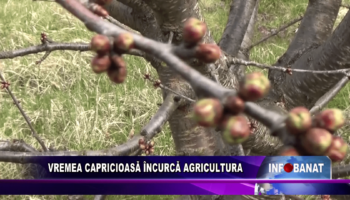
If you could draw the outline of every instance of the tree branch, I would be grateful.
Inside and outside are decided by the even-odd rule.
[[[255,4],[255,6],[251,16],[250,19],[247,29],[242,42],[241,45],[240,49],[243,50],[245,49],[252,44],[253,39],[254,35],[255,24],[256,24],[258,13],[260,2],[262,0],[257,0]],[[243,55],[249,55],[247,52],[245,52],[241,51]],[[249,56],[248,57],[244,59],[247,60],[249,60]],[[241,59],[243,59],[242,57]]]
[[[249,52],[243,50],[247,48],[247,47],[251,45],[254,35],[255,24],[256,22],[260,0],[257,1],[248,25],[247,30],[243,39],[240,49],[241,49],[238,53],[236,57],[237,57],[244,60],[249,60]],[[227,65],[229,66],[229,70],[233,72],[233,74],[237,77],[238,81],[238,82],[242,82],[244,80],[245,74],[245,67],[240,65]]]
[[[295,61],[295,56],[298,56],[300,50],[306,49],[314,45],[320,45],[326,41],[332,33],[334,24],[341,4],[341,0],[309,0],[309,4],[299,27],[298,31],[286,52],[280,59],[281,60],[279,64],[288,65],[292,64],[293,60]]]
[[[117,20],[110,16],[107,16],[106,19],[110,22],[120,27],[121,28],[122,28],[128,31],[136,34],[140,34],[139,32],[134,30],[127,26],[123,24]]]
[[[34,163],[35,160],[31,159],[37,156],[103,156],[126,156],[132,154],[134,155],[141,151],[140,144],[139,145],[140,139],[146,142],[153,138],[155,135],[161,131],[161,127],[166,123],[171,115],[176,109],[178,105],[178,101],[173,94],[169,94],[166,98],[164,102],[157,112],[152,118],[147,125],[142,128],[140,135],[134,137],[130,140],[123,144],[119,146],[104,150],[98,150],[94,151],[90,150],[82,151],[65,151],[43,152],[23,152],[5,151],[0,154],[0,162],[9,162],[25,164],[30,163]]]
[[[289,46],[287,50],[282,57],[280,57],[275,65],[284,66],[292,66],[302,56],[316,48],[322,44],[328,39],[332,32],[335,21],[341,4],[341,0],[309,0],[309,4],[296,34]],[[289,109],[297,105],[304,105],[301,101],[304,101],[305,105],[311,102],[303,97],[302,99],[294,97],[298,102],[289,102],[291,99],[285,96],[285,89],[281,87],[287,77],[283,72],[274,70],[269,70],[268,76],[273,86],[270,95],[270,97],[276,101],[280,101],[282,98],[286,98],[286,107]],[[304,65],[299,67],[293,66],[292,68],[306,69]],[[298,83],[297,89],[293,88],[294,92],[301,89]],[[302,63],[309,67],[309,61]],[[297,82],[301,82],[300,78]]]
[[[209,129],[197,126],[191,119],[183,123],[183,119],[188,117],[187,114],[191,109],[193,107],[194,103],[188,101],[181,104],[181,108],[176,111],[173,116],[169,119],[169,123],[175,145],[176,151],[188,155],[193,155],[199,153],[202,155],[211,155],[215,152],[219,151],[225,146],[219,134],[213,134],[213,129]],[[183,22],[190,17],[194,17],[203,20],[203,16],[201,14],[198,0],[180,1],[168,0],[152,1],[145,1],[148,5],[152,10],[156,18],[164,37],[161,39],[154,34],[143,35],[146,37],[151,38],[157,41],[167,42],[169,37],[169,32],[174,34],[172,44],[178,45],[182,43]],[[178,74],[166,61],[165,63],[159,62],[165,60],[154,54],[151,54],[150,58],[146,58],[157,70],[160,79],[163,85],[164,85],[176,92],[192,99],[196,99],[204,94],[203,92],[199,91],[195,95],[193,87],[191,87],[189,82]],[[205,63],[201,62],[191,57],[186,65],[192,65],[196,71],[198,71],[200,75],[204,74],[207,75],[208,73]],[[226,73],[224,81],[220,83],[227,87],[226,83],[230,84],[236,80],[231,73]],[[210,32],[208,29],[202,40],[203,43],[212,43],[215,41],[210,37]],[[131,7],[140,7],[135,2],[139,2],[137,1],[130,0],[125,4]],[[223,59],[220,59],[215,65],[223,67],[227,67],[224,63]],[[163,90],[163,97],[168,91]],[[163,50],[163,47],[159,47],[158,50]],[[199,141],[197,137],[203,138]],[[173,48],[169,45],[172,50]]]
[[[157,112],[152,118],[150,122],[142,129],[141,134],[142,135],[149,139],[154,137],[156,133],[160,132],[161,127],[167,122],[169,118],[172,114],[177,108],[179,104],[179,100],[177,96],[173,94],[168,94],[164,101],[164,102]]]
[[[193,69],[176,56],[172,54],[172,49],[171,45],[166,44],[157,42],[147,38],[131,33],[134,39],[136,48],[162,60],[169,66],[183,77],[187,81],[192,85],[193,89],[200,93],[211,94],[215,97],[220,98],[228,94],[233,92],[225,88],[219,86],[218,84],[203,76],[200,73]],[[101,19],[93,14],[82,5],[74,0],[55,0],[60,4],[66,9],[73,14],[79,19],[84,22],[87,28],[101,34],[111,36],[117,36],[122,33],[126,32],[126,31],[112,24]]]
[[[280,32],[284,30],[298,22],[302,20],[303,18],[303,16],[300,17],[282,26],[278,29],[260,40],[257,42],[247,47],[244,51],[250,51],[253,47],[258,45],[272,37],[276,35]]]
[[[16,57],[25,56],[30,54],[34,54],[42,52],[50,52],[60,50],[82,51],[89,51],[91,50],[90,45],[89,43],[48,43],[41,45],[33,46],[21,49],[9,51],[0,52],[0,59],[11,59]],[[131,51],[127,53],[131,55],[143,57],[144,53],[140,51],[134,50]]]
[[[320,98],[310,110],[310,113],[313,114],[314,114],[319,111],[338,94],[341,89],[349,82],[349,76],[344,76],[339,82]]]
[[[193,89],[199,94],[218,98],[223,101],[229,95],[235,95],[233,91],[223,88],[218,84],[208,79],[197,72],[175,55],[171,45],[158,43],[149,39],[133,34],[134,39],[136,43],[136,48],[145,52],[159,59],[164,60],[167,65],[178,73],[193,86]],[[164,124],[168,119],[171,114],[175,110],[177,106],[169,106],[173,109],[169,115],[164,117],[162,111],[162,116],[157,117],[158,111],[155,117],[151,119],[151,122],[145,126],[143,131],[141,131],[141,135],[134,138],[125,144],[118,147],[107,150],[97,151],[85,151],[75,154],[78,155],[127,155],[140,150],[137,142],[144,137],[142,135],[146,137],[154,135],[160,130],[152,124]],[[88,28],[102,34],[112,36],[116,36],[123,32],[121,29],[102,22],[95,16],[88,12],[79,4],[75,1],[71,0],[55,0],[85,23]],[[284,116],[272,112],[266,109],[260,107],[253,103],[249,102],[246,105],[245,113],[260,121],[271,130],[272,133],[281,138],[282,138],[285,143],[292,143],[293,138],[290,139],[289,135],[285,129],[284,124],[279,122],[283,121]],[[33,155],[29,153],[13,154],[15,152],[6,152],[8,153],[0,156],[0,160],[4,160],[8,162],[16,161],[20,162],[25,160],[30,161],[30,158],[26,158],[24,157]],[[71,155],[72,152],[59,152],[54,155]],[[147,130],[154,130],[156,132],[148,132]],[[39,155],[46,155],[50,153],[43,153]],[[171,97],[167,96],[166,100]]]
[[[90,44],[84,43],[46,43],[48,44],[44,44],[16,50],[0,52],[0,59],[11,59],[16,57],[23,56],[31,54],[36,54],[36,53],[52,51],[61,50],[83,51],[89,51],[90,49]]]
[[[229,65],[232,64],[240,64],[246,66],[254,66],[263,69],[277,70],[285,73],[288,74],[292,75],[292,72],[313,73],[311,74],[340,74],[348,76],[350,69],[344,69],[324,70],[317,70],[301,69],[297,69],[291,68],[287,66],[274,66],[258,63],[254,61],[248,61],[236,58],[230,57],[228,57],[227,62]]]
[[[348,12],[342,21],[328,40],[321,46],[316,49],[305,54],[296,61],[292,68],[295,69],[322,70],[346,70],[350,68],[350,31],[348,28],[350,24],[350,13]],[[293,76],[287,76],[284,81],[280,84],[280,88],[285,96],[287,109],[296,106],[304,106],[310,108],[314,105],[316,101],[320,98],[339,82],[339,80],[343,78],[343,74],[312,74],[298,73]],[[320,87],[313,87],[316,85]]]
[[[0,141],[0,151],[9,151],[26,152],[37,152],[37,150],[33,147],[27,144],[22,140],[14,140],[10,141]]]
[[[188,97],[179,93],[180,92],[175,91],[161,83],[161,81],[159,80],[155,80],[149,75],[151,74],[145,74],[144,77],[145,79],[150,81],[152,82],[154,87],[156,88],[158,87],[164,90],[165,91],[172,93],[177,96],[182,98],[190,102],[196,102],[195,100]]]
[[[235,0],[231,5],[228,21],[221,39],[219,45],[223,51],[227,53],[232,56],[236,56],[239,51],[246,32],[257,1],[258,0]]]
[[[172,69],[180,75],[191,84],[192,88],[199,94],[203,96],[208,96],[220,99],[221,101],[225,101],[226,97],[230,95],[235,95],[234,91],[225,88],[205,77],[197,71],[193,69],[175,55],[172,46],[167,44],[157,42],[135,34],[132,34],[135,42],[135,48],[142,50],[163,61]],[[280,138],[284,144],[291,145],[295,145],[295,138],[288,133],[284,123],[282,123],[286,117],[263,108],[251,102],[247,102],[246,105],[245,113],[259,121],[264,125],[271,130],[272,134]],[[83,21],[88,28],[102,34],[112,36],[116,36],[121,33],[125,32],[125,31],[113,25],[102,20],[91,13],[83,6],[75,1],[71,0],[56,0],[59,3],[78,18]]]
[[[44,143],[40,138],[33,127],[28,117],[22,108],[19,104],[17,99],[15,97],[12,92],[9,88],[9,83],[8,85],[0,70],[0,78],[5,85],[4,87],[9,94],[13,100],[18,109],[24,118],[28,125],[31,131],[32,135],[38,142],[41,146],[42,148],[45,152],[48,151],[48,150]]]

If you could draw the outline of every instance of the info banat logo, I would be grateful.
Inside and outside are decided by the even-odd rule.
[[[266,157],[262,163],[257,176],[258,179],[331,179],[331,162],[329,158],[325,156],[275,156],[273,157]]]
[[[329,158],[325,156],[300,156],[296,157],[288,156],[278,156],[274,157],[266,157],[262,163],[257,176],[258,179],[331,179],[331,162]],[[300,183],[296,184],[290,183],[277,183],[271,184],[267,183],[265,184],[255,184],[256,195],[262,194],[273,195],[285,194],[288,195],[296,193],[297,191],[300,193],[312,193],[315,189],[312,184],[304,184]]]

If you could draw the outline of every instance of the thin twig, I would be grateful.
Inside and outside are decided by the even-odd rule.
[[[151,77],[150,76],[149,74],[146,79],[145,77],[145,79],[150,81],[153,82],[155,86],[168,91],[169,92],[170,92],[177,95],[182,98],[187,100],[191,102],[196,102],[196,101],[190,98],[179,93],[164,85],[159,82],[160,81],[155,80]]]
[[[258,63],[254,61],[248,61],[241,59],[236,58],[228,57],[227,62],[229,64],[240,64],[246,66],[254,66],[259,68],[268,69],[280,70],[281,71],[287,73],[291,75],[293,71],[294,72],[310,73],[317,74],[342,74],[347,75],[347,74],[350,70],[350,69],[346,69],[328,70],[313,70],[299,69],[295,69],[288,67],[278,66],[274,66]]]
[[[179,93],[162,84],[160,84],[159,87],[163,89],[173,93],[177,95],[182,98],[183,98],[191,102],[196,102],[196,101]]]
[[[9,151],[26,152],[37,152],[37,150],[33,147],[26,143],[22,140],[14,140],[10,141],[0,141],[0,151]]]
[[[310,110],[310,113],[313,114],[314,114],[319,111],[329,102],[336,96],[339,92],[349,81],[349,77],[347,76],[345,76],[335,85],[326,93],[320,98]]]
[[[248,51],[255,46],[256,46],[272,37],[276,35],[280,32],[291,26],[296,23],[302,20],[303,18],[303,16],[300,17],[282,26],[277,30],[272,32],[272,33],[267,36],[263,38],[259,41],[251,45],[244,50],[247,51]]]
[[[49,39],[45,33],[42,33],[41,36],[42,45],[47,45],[49,43],[54,43],[54,41],[53,40]],[[37,65],[41,64],[51,53],[51,51],[47,51],[41,59],[36,62]]]
[[[30,54],[34,54],[42,52],[50,52],[58,50],[64,50],[79,51],[81,52],[86,51],[90,51],[91,49],[90,44],[88,43],[47,43],[49,44],[33,46],[21,49],[14,50],[10,51],[0,52],[0,59],[11,59],[16,57],[25,56]],[[126,54],[143,57],[145,54],[142,52],[137,50],[133,50],[129,52]]]
[[[117,20],[110,16],[106,16],[105,18],[110,22],[116,25],[121,28],[133,33],[140,35],[142,35],[137,31],[136,31],[133,29],[123,24]]]
[[[24,111],[18,102],[18,101],[15,97],[12,92],[9,88],[9,86],[4,87],[9,94],[13,100],[19,110],[27,123],[29,127],[34,138],[38,141],[42,148],[45,152],[48,151],[48,150],[44,143],[40,138],[33,127],[28,117],[25,113]],[[5,84],[6,82],[6,81],[1,72],[0,70],[0,78]]]
[[[37,65],[41,64],[47,57],[48,59],[48,57],[51,53],[51,51],[47,51],[47,53],[46,51],[43,57],[42,57],[37,61],[36,62]]]
[[[84,51],[91,51],[90,44],[84,43],[48,43],[48,44],[33,46],[21,49],[14,50],[10,51],[0,52],[0,59],[11,59],[17,57],[44,52],[60,50]]]

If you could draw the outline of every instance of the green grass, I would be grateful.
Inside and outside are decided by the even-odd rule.
[[[37,131],[47,144],[59,149],[81,150],[86,149],[101,149],[125,142],[130,132],[138,133],[156,111],[162,100],[160,91],[153,88],[151,83],[147,83],[141,76],[148,71],[156,78],[156,73],[150,65],[140,58],[127,56],[128,68],[128,77],[125,84],[119,85],[111,84],[108,78],[104,75],[96,75],[90,71],[90,61],[93,55],[89,52],[81,53],[69,51],[58,51],[53,53],[39,66],[34,63],[44,54],[30,55],[9,60],[0,60],[0,68],[11,85],[11,89],[32,121]],[[58,42],[89,42],[93,34],[85,28],[83,24],[59,6],[54,3],[26,0],[1,0],[0,5],[0,51],[23,48],[40,43],[40,33],[45,32],[52,39]],[[259,10],[257,29],[262,26],[268,29],[276,28],[302,14],[305,10],[308,1],[290,0],[262,0]],[[0,93],[0,140],[21,139],[34,146],[40,148],[36,141],[30,136],[30,132],[23,118],[7,93],[3,89]],[[251,59],[258,62],[272,64],[285,52],[297,26],[295,24],[281,35],[277,36],[254,48],[251,52]],[[203,9],[203,14],[216,41],[220,39],[226,23],[229,10],[229,0],[222,1],[214,0],[201,0],[200,5]],[[173,155],[175,151],[169,129],[167,125],[155,139],[157,155]],[[349,86],[346,86],[340,93],[328,106],[344,109],[349,108]],[[20,178],[17,165],[0,163],[0,178]],[[150,199],[174,199],[174,196],[109,196],[108,199],[138,199],[143,200]],[[65,199],[61,196],[2,196],[1,199]],[[256,30],[255,41],[259,40],[263,35]],[[259,70],[248,66],[247,71]],[[341,12],[338,22],[345,13]]]

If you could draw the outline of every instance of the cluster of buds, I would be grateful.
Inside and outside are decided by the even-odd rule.
[[[183,29],[183,40],[185,44],[185,46],[190,48],[194,47],[195,49],[195,57],[199,60],[205,63],[212,63],[219,59],[221,55],[221,49],[215,44],[206,44],[200,43],[206,33],[207,29],[207,27],[205,23],[195,18],[189,18],[185,23]]]
[[[122,83],[126,80],[127,72],[126,64],[124,60],[121,55],[126,53],[134,47],[134,41],[132,35],[128,33],[124,33],[119,35],[115,38],[111,39],[109,37],[102,35],[96,35],[92,38],[91,43],[91,49],[98,54],[93,58],[91,65],[92,69],[95,73],[100,74],[107,71],[108,76],[112,82],[118,83]]]
[[[223,135],[224,140],[228,143],[233,144],[238,144],[242,143],[247,140],[252,133],[249,121],[242,113],[243,113],[245,106],[245,101],[250,101],[259,99],[266,95],[270,88],[270,84],[268,80],[265,76],[257,72],[255,72],[247,75],[245,80],[242,84],[238,96],[230,96],[223,102],[217,99],[212,98],[204,99],[199,100],[194,106],[193,115],[194,120],[201,126],[208,127],[219,127]]]
[[[338,162],[344,159],[346,155],[348,150],[348,146],[346,142],[340,137],[332,135],[345,124],[345,120],[344,116],[341,110],[337,109],[327,109],[312,117],[308,109],[301,107],[296,107],[290,111],[287,119],[286,120],[286,126],[290,134],[295,135],[300,142],[303,149],[310,155],[327,156],[334,162]],[[298,151],[292,147],[287,151],[281,152],[281,155],[299,155]]]
[[[142,137],[139,141],[139,147],[143,152],[144,153],[147,155],[150,155],[154,153],[154,148],[155,142],[151,140],[152,141],[148,141],[146,142]]]

